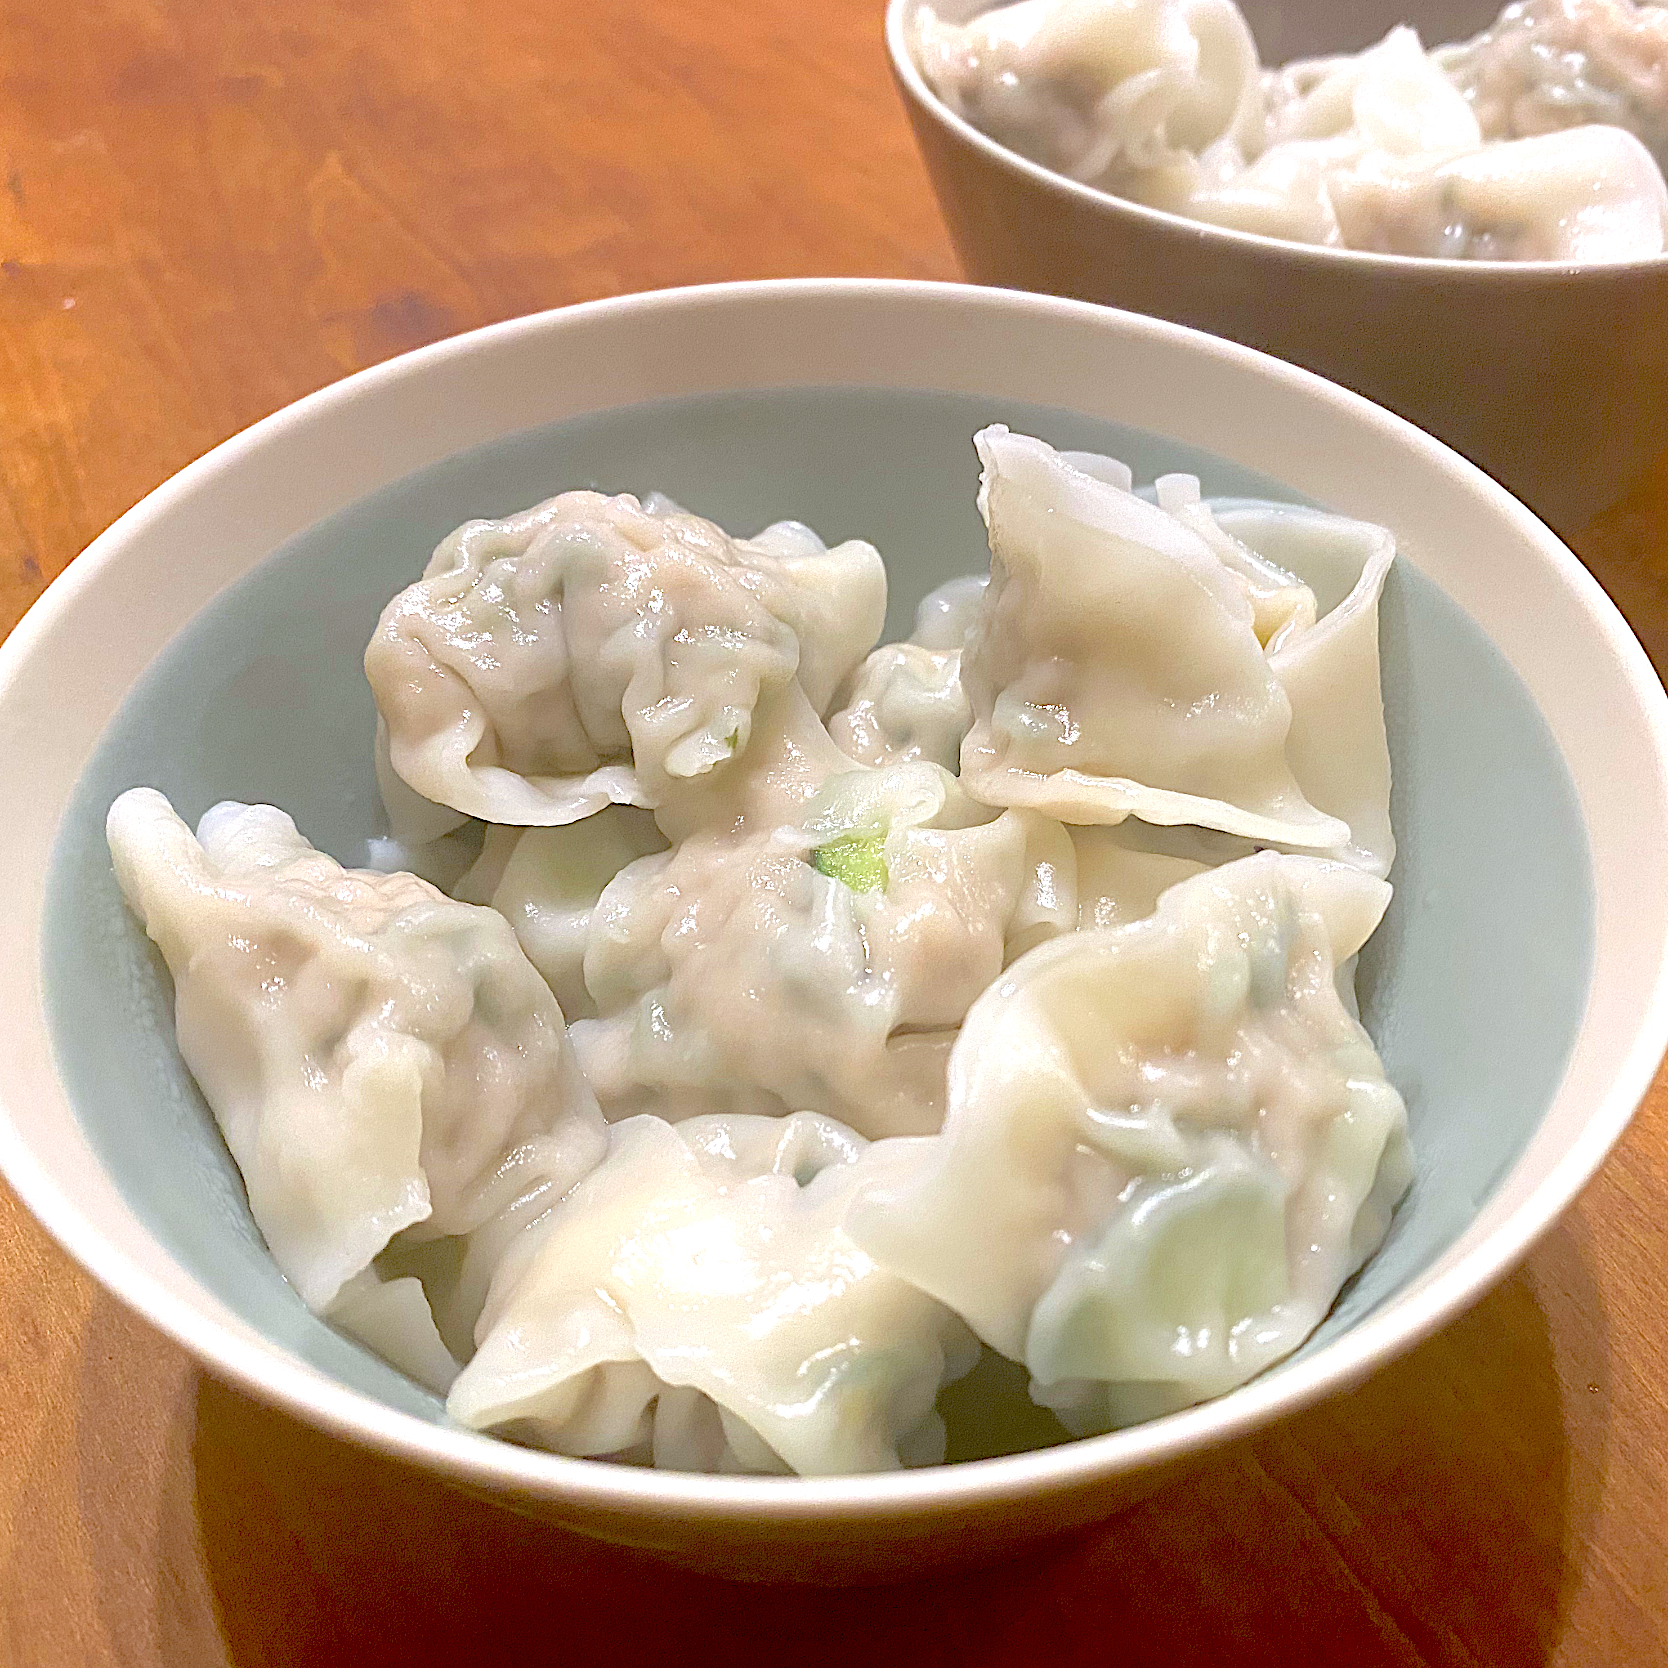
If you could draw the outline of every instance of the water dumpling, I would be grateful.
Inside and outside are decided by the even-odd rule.
[[[971,713],[961,679],[960,659],[989,579],[984,574],[956,578],[930,592],[917,609],[915,627],[908,641],[883,645],[872,652],[852,676],[828,725],[831,738],[850,758],[872,767],[923,760],[956,772],[961,745],[971,722]]]
[[[1472,106],[1484,137],[1495,141],[1526,138],[1593,123],[1623,128],[1642,140],[1660,165],[1668,162],[1668,12],[1661,5],[1630,0],[1512,0],[1490,26],[1468,41],[1436,47],[1430,55]]]
[[[1078,180],[1143,200],[1175,190],[1168,175],[1193,176],[1201,155],[1224,143],[1237,155],[1260,135],[1261,97],[1256,49],[1247,24],[1232,0],[1023,0],[985,12],[962,27],[943,21],[927,6],[918,15],[915,57],[929,83],[953,110],[1019,153]]]
[[[612,1128],[608,1156],[570,1195],[516,1237],[495,1275],[477,1331],[478,1350],[453,1387],[448,1408],[461,1423],[483,1429],[502,1428],[567,1454],[641,1456],[670,1469],[828,1474],[934,1463],[944,1456],[945,1432],[934,1406],[940,1387],[969,1369],[978,1350],[960,1322],[941,1304],[879,1268],[845,1234],[840,1223],[860,1173],[866,1143],[830,1119],[802,1113],[788,1118],[709,1117],[672,1126],[655,1117],[634,1117]]]
[[[1349,825],[1349,841],[1323,854],[1387,877],[1396,851],[1390,816],[1391,765],[1384,715],[1379,644],[1379,603],[1395,557],[1395,540],[1385,527],[1305,507],[1254,501],[1220,501],[1211,508],[1219,532],[1264,563],[1270,572],[1300,572],[1321,590],[1320,614],[1274,636],[1266,650],[1269,667],[1290,701],[1292,720],[1285,756],[1309,803]]]
[[[1080,1429],[1103,1428],[1222,1393],[1293,1350],[1321,1320],[1345,1280],[1379,1244],[1411,1175],[1403,1101],[1387,1081],[1371,1041],[1340,1000],[1334,974],[1375,929],[1391,894],[1388,884],[1347,865],[1264,852],[1193,876],[1165,891],[1154,915],[1116,927],[1063,935],[1019,960],[970,1011],[950,1062],[948,1113],[940,1136],[885,1144],[877,1176],[853,1207],[849,1231],[878,1262],[957,1310],[986,1343],[1029,1367],[1036,1395]]]
[[[245,1181],[252,1214],[281,1270],[312,1308],[324,1313],[400,1231],[434,1236],[467,1233],[537,1181],[569,1186],[601,1158],[606,1137],[596,1102],[573,1061],[559,1008],[499,914],[449,899],[417,876],[347,870],[309,845],[286,814],[270,806],[218,805],[204,816],[195,836],[159,792],[136,787],[115,800],[106,825],[117,881],[174,975],[179,1051],[206,1098]]]
[[[826,779],[791,827],[688,832],[672,850],[630,863],[610,882],[595,908],[582,969],[598,1018],[576,1021],[571,1034],[583,1069],[611,1120],[648,1110],[673,1118],[728,1112],[766,1115],[807,1109],[839,1118],[869,1138],[931,1131],[942,1117],[945,1061],[962,1016],[1010,958],[1041,938],[1075,925],[1074,858],[1064,828],[1032,812],[995,813],[969,799],[946,772],[923,761],[867,772],[840,758],[844,769]]]
[[[545,828],[491,830],[480,859],[462,880],[457,895],[488,904],[509,921],[525,954],[546,980],[569,1022],[596,1014],[583,980],[584,953],[597,903],[609,883],[629,862],[665,849],[667,844],[647,810],[615,804],[577,823]]]
[[[575,490],[501,521],[470,521],[441,543],[421,579],[388,604],[364,661],[386,732],[389,767],[421,799],[492,823],[534,826],[574,822],[612,803],[655,806],[668,784],[718,771],[746,749],[761,694],[796,679],[819,713],[880,634],[887,586],[879,552],[857,540],[829,550],[798,524],[782,524],[753,540],[732,539],[714,523],[673,509],[646,512],[635,498]]]
[[[997,427],[976,438],[984,470],[980,501],[991,544],[991,578],[961,668],[974,720],[961,751],[962,780],[970,793],[992,805],[1027,806],[1070,823],[1117,823],[1132,814],[1157,824],[1189,823],[1298,847],[1328,848],[1348,842],[1348,824],[1315,808],[1300,789],[1285,755],[1292,705],[1264,655],[1251,588],[1186,521],[1072,464],[1044,443]]]

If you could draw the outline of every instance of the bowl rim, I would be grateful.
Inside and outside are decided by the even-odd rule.
[[[1576,1138],[1494,1231],[1441,1274],[1379,1309],[1308,1358],[1218,1399],[1145,1424],[1040,1450],[909,1471],[833,1477],[728,1477],[658,1471],[544,1453],[416,1417],[323,1374],[251,1328],[245,1337],[136,1264],[29,1148],[14,1109],[0,1100],[0,1172],[61,1247],[115,1295],[224,1380],[328,1433],[498,1496],[545,1500],[599,1518],[640,1523],[675,1513],[694,1523],[838,1523],[980,1507],[1107,1486],[1115,1477],[1151,1470],[1244,1436],[1362,1380],[1465,1310],[1517,1264],[1589,1181],[1641,1104],[1668,1046],[1668,947],[1665,942],[1642,1015]],[[1598,583],[1542,523],[1482,471],[1415,426],[1317,375],[1184,326],[1065,298],[921,280],[838,278],[760,280],[649,291],[576,304],[484,326],[369,367],[303,397],[226,440],[181,470],[120,517],[56,578],[0,647],[0,703],[49,628],[154,520],[234,474],[251,455],[368,392],[422,379],[449,362],[547,333],[666,310],[747,307],[784,298],[836,303],[907,301],[961,309],[985,322],[1009,315],[1079,321],[1257,372],[1377,428],[1431,467],[1456,476],[1541,555],[1575,594],[1638,705],[1659,774],[1668,779],[1668,697],[1638,642]]]
[[[1485,260],[1395,254],[1308,243],[1223,226],[1135,202],[1043,166],[995,140],[952,109],[928,84],[909,47],[910,22],[931,0],[888,0],[883,29],[893,77],[910,101],[954,139],[1007,172],[1110,219],[1124,217],[1151,228],[1264,257],[1335,266],[1345,276],[1352,269],[1377,270],[1471,284],[1529,284],[1549,281],[1595,283],[1618,278],[1668,276],[1668,252],[1621,261]],[[1008,0],[980,6],[981,14]]]

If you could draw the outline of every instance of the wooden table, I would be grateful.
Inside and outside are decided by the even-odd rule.
[[[0,1664],[7,1668],[605,1662],[616,1668],[732,1658],[786,1664],[1351,1664],[1656,1664],[1668,1662],[1668,1132],[1662,1081],[1605,1174],[1520,1272],[1465,1319],[1363,1388],[1222,1457],[1130,1516],[1008,1568],[869,1593],[742,1589],[677,1574],[457,1499],[221,1389],[95,1287],[0,1193]],[[209,445],[338,375],[463,328],[580,298],[691,281],[794,273],[954,277],[957,271],[884,71],[877,0],[556,0],[539,8],[503,0],[269,0],[261,8],[188,0],[0,2],[0,631],[119,512]],[[1584,541],[1587,553],[1658,652],[1668,650],[1668,469]]]

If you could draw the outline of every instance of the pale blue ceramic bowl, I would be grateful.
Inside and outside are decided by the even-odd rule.
[[[904,1545],[944,1557],[997,1548],[1117,1507],[1163,1465],[1360,1375],[1481,1292],[1568,1199],[1620,1130],[1663,1047],[1661,969],[1668,905],[1655,872],[1618,892],[1637,833],[1618,828],[1617,773],[1633,785],[1635,816],[1660,840],[1665,810],[1663,694],[1614,611],[1552,537],[1477,472],[1409,427],[1313,378],[1187,332],[1069,303],[931,285],[751,286],[641,298],[520,322],[427,350],[317,396],[208,457],[114,529],[43,602],[0,659],[0,774],[47,786],[46,812],[29,829],[33,908],[9,914],[9,978],[29,969],[31,1036],[55,1061],[50,1141],[16,1068],[0,1066],[0,1155],[21,1192],[93,1271],[222,1372],[302,1415],[576,1526],[712,1567],[763,1573],[873,1574]],[[673,1477],[526,1452],[448,1427],[440,1401],[311,1315],[279,1275],[250,1220],[239,1178],[172,1043],[170,983],[115,888],[102,831],[109,801],[133,783],[160,786],[189,820],[224,797],[281,804],[315,842],[351,863],[383,827],[372,767],[373,710],[360,657],[381,608],[458,521],[513,510],[566,487],[662,492],[742,533],[791,515],[832,539],[871,538],[888,559],[896,634],[928,588],[984,563],[971,434],[990,421],[1128,460],[1140,480],[1177,468],[1198,472],[1207,492],[1308,500],[1389,522],[1405,547],[1384,596],[1382,649],[1399,844],[1390,914],[1362,960],[1362,1014],[1409,1106],[1419,1177],[1386,1243],[1302,1352],[1252,1386],[1210,1406],[1107,1438],[899,1477],[785,1481]],[[956,1453],[975,1456],[1061,1439],[1013,1385],[960,1397]],[[94,690],[62,737],[71,757],[18,725],[42,679],[70,681],[101,647]],[[705,368],[726,342],[740,360],[725,384]],[[981,343],[1006,343],[996,366],[970,367]],[[1627,962],[1631,995],[1594,974]],[[372,458],[321,482],[354,445]],[[1073,373],[1035,366],[1033,338]]]

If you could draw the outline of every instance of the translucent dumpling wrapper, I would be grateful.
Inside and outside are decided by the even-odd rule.
[[[1484,137],[1470,104],[1425,51],[1415,30],[1401,25],[1371,47],[1357,54],[1294,61],[1267,76],[1267,137],[1269,150],[1287,142],[1344,139],[1361,151],[1376,150],[1406,156],[1459,151],[1476,147]]]
[[[1485,139],[1516,140],[1594,123],[1623,128],[1643,141],[1660,166],[1668,160],[1668,9],[1631,0],[1514,0],[1489,27],[1468,41],[1436,48],[1431,56],[1471,105]]]
[[[671,1469],[825,1474],[885,1470],[942,1459],[946,1434],[934,1406],[940,1387],[972,1366],[977,1346],[953,1314],[914,1287],[880,1270],[845,1234],[840,1223],[861,1169],[864,1142],[829,1119],[800,1114],[785,1119],[707,1118],[673,1126],[653,1117],[632,1118],[611,1130],[609,1156],[591,1175],[512,1244],[496,1274],[477,1332],[479,1348],[452,1388],[448,1409],[462,1424],[507,1432],[567,1454],[639,1456]]]
[[[548,826],[576,821],[614,803],[655,806],[670,784],[721,770],[746,749],[761,696],[796,679],[819,713],[878,636],[885,609],[885,571],[874,547],[852,540],[829,551],[799,524],[783,524],[754,540],[734,540],[711,522],[671,509],[649,514],[634,497],[568,492],[505,520],[468,522],[441,543],[421,580],[391,601],[366,652],[366,669],[385,729],[390,770],[422,800],[497,824]]]
[[[928,83],[952,110],[1022,155],[1075,179],[1141,198],[1166,189],[1166,174],[1191,168],[1213,146],[1249,147],[1260,137],[1261,102],[1256,49],[1245,20],[1231,0],[1020,0],[982,13],[963,26],[946,23],[926,6],[917,14],[915,59]]]
[[[857,762],[873,767],[923,760],[954,772],[957,768],[962,740],[971,724],[971,711],[960,676],[960,650],[935,650],[910,642],[886,645],[873,651],[857,671],[828,727],[835,744]]]
[[[923,9],[915,54],[925,76],[949,106],[1001,142],[1046,166],[1134,201],[1239,231],[1309,243],[1429,258],[1598,262],[1644,259],[1663,252],[1668,211],[1668,11],[1629,0],[1515,0],[1476,38],[1426,51],[1415,30],[1401,25],[1363,52],[1301,60],[1261,73],[1245,23],[1228,0],[1219,8],[1105,0],[1020,0],[956,28]],[[1189,81],[1189,40],[1199,49]]]
[[[852,771],[854,761],[839,748],[796,680],[761,697],[748,749],[728,768],[670,784],[653,817],[665,840],[674,844],[691,835],[720,836],[736,843],[798,825],[831,777]]]
[[[373,1266],[352,1277],[341,1289],[326,1313],[333,1325],[357,1339],[376,1354],[440,1396],[447,1394],[461,1367],[441,1337],[422,1281],[410,1275],[384,1279]]]
[[[1259,848],[1244,839],[1197,828],[1152,826],[1130,819],[1116,826],[1072,827],[1069,832],[1074,852],[1079,928],[1085,930],[1119,926],[1151,916],[1164,892],[1186,879],[1254,854]],[[1341,1000],[1352,1018],[1359,1018],[1356,978],[1358,957],[1351,956],[1338,961],[1335,982]],[[1359,860],[1355,866],[1379,872]]]
[[[584,982],[600,1017],[575,1023],[571,1036],[585,1072],[610,1119],[651,1111],[672,1118],[727,1112],[770,1114],[806,1109],[836,1117],[870,1138],[935,1130],[942,1115],[945,1061],[962,1015],[1014,954],[1076,922],[1072,851],[1061,826],[1033,813],[996,814],[970,800],[945,771],[922,762],[866,772],[842,760],[790,826],[755,832],[690,833],[666,854],[643,858],[620,871],[597,904],[584,961]]]
[[[1307,801],[1285,757],[1292,707],[1265,655],[1250,586],[1196,530],[1163,509],[1071,464],[1044,443],[997,427],[976,437],[984,470],[980,501],[991,543],[991,579],[961,671],[975,720],[961,748],[961,777],[969,793],[992,805],[1026,806],[1071,823],[1115,823],[1132,814],[1152,823],[1193,823],[1260,840],[1321,849],[1348,843],[1349,826]]]
[[[1195,830],[1154,828],[1131,819],[1114,826],[1081,826],[1069,831],[1074,850],[1079,929],[1094,930],[1119,926],[1151,916],[1162,894],[1176,884],[1230,859],[1248,854],[1240,842],[1223,837],[1231,852],[1225,856],[1211,851]]]
[[[935,589],[920,603],[910,640],[876,648],[852,676],[827,724],[831,737],[844,754],[870,767],[924,760],[954,772],[958,769],[960,746],[971,723],[971,713],[960,675],[961,653],[976,620],[988,575],[959,577]]]
[[[982,573],[957,577],[935,588],[918,605],[910,642],[924,648],[936,651],[958,651],[963,648],[975,622],[983,595],[988,583],[988,574]]]
[[[1374,930],[1389,900],[1389,885],[1356,869],[1307,857],[1261,853],[1187,879],[1163,893],[1154,915],[1118,927],[1065,935],[1024,957],[970,1010],[951,1061],[948,1115],[940,1137],[887,1144],[847,1223],[854,1238],[882,1264],[958,1311],[986,1343],[1028,1366],[1036,1395],[1080,1429],[1104,1428],[1223,1393],[1292,1351],[1323,1318],[1343,1282],[1379,1245],[1411,1176],[1404,1108],[1365,1032],[1339,999],[1334,974]]]
[[[397,1233],[465,1234],[540,1179],[568,1186],[600,1159],[607,1139],[596,1104],[568,1048],[561,1011],[500,915],[451,900],[415,876],[346,870],[307,843],[288,816],[271,806],[218,805],[203,817],[196,836],[154,789],[135,788],[115,800],[106,826],[118,884],[174,975],[178,1047],[216,1118],[245,1182],[252,1214],[281,1270],[313,1310],[324,1312]]]
[[[1286,695],[1292,715],[1285,746],[1285,758],[1308,803],[1348,825],[1348,840],[1319,853],[1387,877],[1396,852],[1390,817],[1391,764],[1384,715],[1379,637],[1379,602],[1395,557],[1395,538],[1381,526],[1303,507],[1235,500],[1208,506],[1219,533],[1263,564],[1266,574],[1301,573],[1324,585],[1327,606],[1316,615],[1314,594],[1271,636],[1265,652],[1269,668]],[[1281,596],[1277,581],[1269,579],[1264,598]]]
[[[1634,260],[1662,253],[1668,209],[1668,185],[1642,142],[1618,128],[1593,126],[1483,147],[1448,158],[1371,158],[1332,179],[1329,188],[1344,242],[1350,247],[1399,254],[1455,258],[1586,263]]]
[[[596,1010],[583,981],[584,956],[598,899],[619,871],[638,858],[665,850],[667,844],[649,812],[635,807],[611,806],[578,823],[549,828],[493,830],[487,850],[459,889],[473,900],[487,902],[509,921],[525,954],[549,985],[568,1021],[594,1016]]]
[[[1363,53],[1297,61],[1265,76],[1266,124],[1263,148],[1244,157],[1244,167],[1227,166],[1189,181],[1187,194],[1161,206],[1238,230],[1324,245],[1354,244],[1341,222],[1333,187],[1376,159],[1406,158],[1425,166],[1482,144],[1477,120],[1463,97],[1427,56],[1413,29],[1399,27]]]
[[[1576,71],[1554,68],[1538,46],[1526,52],[1553,81],[1540,83],[1549,106],[1566,92],[1560,121],[1547,108],[1518,122],[1504,117],[1496,95],[1482,94],[1478,66],[1492,66],[1486,36],[1470,58],[1448,49],[1427,55],[1414,31],[1403,27],[1359,55],[1296,62],[1268,75],[1268,145],[1243,171],[1228,170],[1200,184],[1177,210],[1238,229],[1368,251],[1437,258],[1598,262],[1639,258],[1662,252],[1668,189],[1646,146],[1622,126],[1584,125],[1580,109],[1602,105],[1561,83]],[[1532,29],[1510,35],[1522,46],[1537,32]],[[1542,37],[1582,30],[1541,30]]]
[[[386,722],[379,713],[375,731],[375,767],[377,784],[389,825],[391,841],[402,847],[414,849],[436,844],[464,826],[471,820],[465,813],[426,799],[407,784],[394,769],[390,755],[389,731]]]

